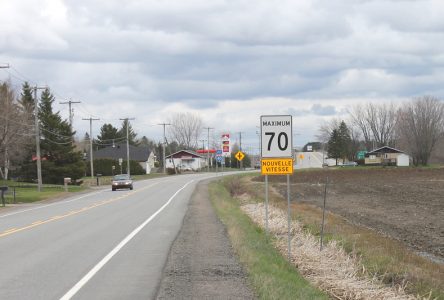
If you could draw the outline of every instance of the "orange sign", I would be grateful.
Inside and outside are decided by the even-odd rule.
[[[278,159],[262,159],[261,162],[261,174],[264,175],[288,175],[286,174],[292,175],[293,173],[293,159],[291,158],[280,158]]]

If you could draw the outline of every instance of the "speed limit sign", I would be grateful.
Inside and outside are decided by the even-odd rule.
[[[267,116],[261,116],[260,122],[261,124],[261,150],[262,158],[292,158],[292,150],[293,146],[292,139],[292,115],[269,115]]]

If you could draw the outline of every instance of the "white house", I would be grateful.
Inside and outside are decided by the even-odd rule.
[[[369,152],[365,153],[365,165],[382,165],[403,166],[409,166],[410,157],[402,151],[388,146],[384,146]]]
[[[206,161],[206,157],[200,155],[193,151],[187,150],[181,150],[165,157],[166,163],[166,168],[172,168],[176,167],[180,170],[187,171],[197,171],[207,166]]]

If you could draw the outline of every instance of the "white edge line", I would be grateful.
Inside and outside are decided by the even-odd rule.
[[[2,218],[18,214],[22,213],[52,206],[57,205],[68,203],[84,198],[90,196],[105,192],[106,191],[108,190],[104,189],[96,192],[92,192],[81,196],[70,200],[61,201],[54,203],[39,206],[14,212],[8,214],[0,215],[0,218]],[[148,179],[147,180],[143,180],[143,181],[154,180],[152,179]],[[160,182],[158,182],[153,183],[156,184]],[[150,187],[153,185],[149,186]]]
[[[41,209],[47,207],[53,206],[55,205],[59,205],[72,202],[83,198],[101,193],[106,190],[102,190],[104,191],[100,191],[86,194],[82,196],[69,200],[62,201],[45,205],[43,205],[27,209],[26,209],[11,213],[2,215],[0,215],[0,218],[2,218],[18,214],[30,211]]]
[[[135,236],[149,223],[161,212],[166,208],[177,195],[180,192],[195,180],[191,180],[184,185],[171,196],[168,201],[146,220],[140,225],[135,229],[127,236],[97,264],[78,282],[63,296],[59,300],[68,300],[72,298],[94,275],[116,254]]]

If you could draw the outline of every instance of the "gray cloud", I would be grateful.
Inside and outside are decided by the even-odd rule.
[[[326,117],[341,113],[341,108],[334,107],[336,99],[361,99],[408,98],[426,93],[443,98],[444,70],[444,20],[442,16],[444,5],[441,1],[394,1],[386,0],[364,1],[300,1],[284,0],[279,3],[263,0],[253,3],[239,0],[231,1],[178,0],[162,1],[105,1],[75,0],[43,1],[37,10],[31,0],[9,1],[2,9],[4,13],[0,21],[0,61],[10,63],[35,82],[47,84],[64,97],[73,97],[92,104],[91,109],[115,102],[123,101],[146,108],[148,103],[157,109],[173,103],[180,103],[190,109],[217,109],[219,103],[232,99],[247,101],[254,99],[279,97],[291,99],[296,103],[302,99],[314,103],[297,110],[290,106],[287,111],[296,116],[310,115]]]

